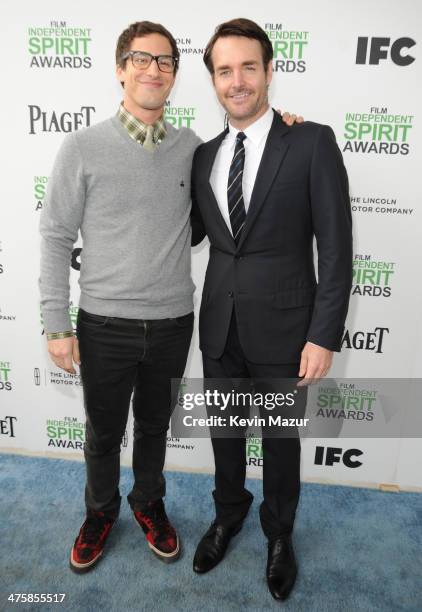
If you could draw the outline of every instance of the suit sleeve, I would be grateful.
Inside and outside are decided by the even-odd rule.
[[[192,237],[191,242],[192,246],[198,245],[206,237],[206,232],[198,204],[196,194],[195,183],[195,179],[197,175],[197,163],[199,147],[198,147],[195,152],[192,165],[191,182],[191,215]]]
[[[352,283],[352,221],[347,174],[340,151],[336,143],[334,132],[329,126],[321,126],[317,135],[312,156],[310,176],[310,192],[313,226],[317,244],[318,258],[318,283],[312,319],[307,336],[307,340],[318,345],[334,351],[340,351]]]

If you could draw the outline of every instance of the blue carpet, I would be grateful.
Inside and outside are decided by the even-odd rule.
[[[184,546],[183,556],[177,563],[166,565],[152,555],[126,504],[122,503],[121,515],[110,537],[106,554],[95,570],[80,577],[67,568],[70,548],[84,518],[83,503],[84,464],[75,462],[0,454],[1,519],[0,610],[80,610],[86,612],[164,610],[202,611],[277,610],[316,612],[395,611],[422,611],[422,495],[409,493],[393,494],[364,489],[303,483],[294,539],[300,573],[295,588],[287,602],[279,604],[271,598],[265,583],[266,546],[258,521],[258,507],[261,496],[261,481],[249,480],[248,487],[256,497],[243,530],[234,540],[224,561],[211,573],[197,577],[191,569],[195,545],[213,518],[210,494],[213,481],[211,476],[168,472],[166,507],[181,536]],[[6,598],[11,593],[67,593],[63,604],[11,604]],[[132,479],[130,469],[122,468],[121,495],[130,491]]]

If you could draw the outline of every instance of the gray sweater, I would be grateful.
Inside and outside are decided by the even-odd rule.
[[[94,314],[127,318],[158,319],[180,316],[192,311],[194,286],[190,273],[190,177],[193,154],[201,140],[188,128],[177,130],[166,122],[167,135],[154,152],[147,151],[131,138],[117,116],[91,127],[69,134],[65,139],[57,156],[49,182],[40,224],[42,238],[40,288],[45,332],[72,330],[69,314],[69,279],[71,254],[80,229],[83,243],[79,284],[81,289],[80,307]]]

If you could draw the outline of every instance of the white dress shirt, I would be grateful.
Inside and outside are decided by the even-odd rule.
[[[242,182],[243,197],[246,213],[248,209],[257,173],[261,160],[269,131],[271,127],[274,115],[273,111],[270,106],[265,113],[259,119],[242,131],[247,136],[243,142],[245,149],[245,161]],[[223,217],[232,234],[228,207],[227,190],[229,171],[234,152],[236,137],[239,131],[229,123],[229,131],[219,147],[213,166],[210,178],[210,183]]]

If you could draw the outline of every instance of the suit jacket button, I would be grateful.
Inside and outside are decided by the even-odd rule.
[[[228,296],[231,298],[233,298],[234,294],[233,291],[229,291]]]

